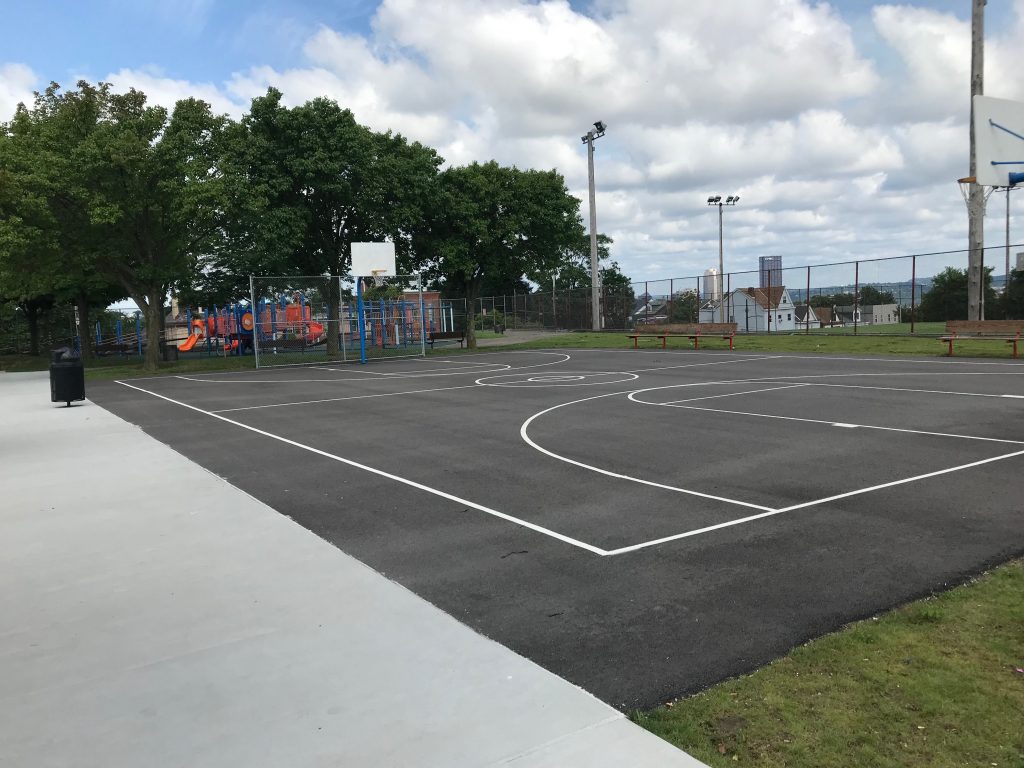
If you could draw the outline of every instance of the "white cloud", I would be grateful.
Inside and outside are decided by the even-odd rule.
[[[27,65],[16,63],[0,64],[0,121],[7,120],[13,115],[18,104],[23,102],[28,106],[32,105],[34,91],[38,86],[38,77]]]
[[[870,14],[871,28],[852,29],[839,5],[803,0],[597,0],[585,14],[562,0],[381,0],[367,35],[282,20],[291,56],[283,68],[257,63],[215,82],[192,83],[155,68],[123,68],[108,77],[118,88],[137,87],[165,106],[184,96],[198,96],[236,117],[270,85],[282,90],[289,105],[324,95],[353,110],[359,121],[379,130],[393,130],[437,148],[451,165],[492,159],[522,167],[559,169],[586,212],[587,156],[579,138],[598,117],[609,124],[608,134],[597,143],[598,227],[615,238],[612,255],[635,279],[698,274],[717,261],[718,217],[705,203],[708,194],[740,194],[741,204],[726,214],[727,267],[753,268],[759,255],[782,253],[786,265],[954,248],[966,242],[966,217],[953,180],[966,174],[970,23],[927,4],[877,5]],[[987,30],[986,93],[1024,101],[1018,41],[1024,32],[1024,0],[1015,0],[1010,26]],[[9,111],[37,83],[30,69],[9,64],[0,70],[0,110]],[[258,38],[274,27],[274,20],[257,11],[247,28]],[[207,0],[190,4],[193,23],[207,23]]]

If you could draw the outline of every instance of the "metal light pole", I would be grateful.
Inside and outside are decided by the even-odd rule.
[[[594,123],[594,129],[589,131],[582,138],[582,142],[587,145],[588,153],[588,167],[589,185],[591,270],[592,292],[592,331],[601,331],[600,294],[597,237],[596,202],[594,166],[594,140],[605,135],[606,124],[599,120]]]
[[[1020,187],[1014,186],[1007,186],[1005,190],[1006,192],[1006,210],[1005,233],[1005,276],[1006,282],[1004,288],[1004,292],[1008,289],[1009,285],[1011,269],[1010,264],[1010,192]]]
[[[723,227],[723,206],[732,206],[738,203],[740,197],[731,195],[723,202],[721,195],[708,197],[707,204],[710,206],[717,206],[719,215],[719,273],[718,278],[719,282],[720,322],[725,323],[725,297],[723,253],[724,248]]]

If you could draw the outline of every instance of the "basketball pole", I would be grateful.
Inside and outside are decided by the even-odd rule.
[[[984,320],[984,217],[985,199],[983,187],[976,182],[977,169],[974,118],[974,96],[984,94],[984,10],[987,0],[972,0],[971,104],[970,123],[970,175],[972,179],[968,195],[969,232],[968,275],[968,319]]]

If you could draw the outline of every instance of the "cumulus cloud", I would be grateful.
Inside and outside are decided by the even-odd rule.
[[[8,120],[13,114],[18,104],[23,103],[31,107],[34,90],[39,87],[37,75],[28,67],[22,64],[14,63],[0,64],[0,120]]]
[[[704,204],[709,194],[740,194],[741,204],[727,213],[727,266],[753,268],[759,255],[782,253],[787,265],[959,247],[966,239],[966,220],[954,180],[966,174],[970,20],[916,4],[878,4],[869,15],[870,26],[851,26],[840,4],[793,0],[597,0],[584,11],[562,0],[381,0],[372,14],[369,33],[285,24],[294,54],[287,67],[256,62],[215,82],[191,83],[152,67],[122,68],[107,78],[119,88],[140,87],[153,101],[171,106],[176,99],[196,95],[235,117],[271,85],[282,90],[289,105],[324,95],[353,110],[359,121],[379,130],[392,130],[435,147],[450,165],[495,159],[503,163],[562,171],[572,192],[586,202],[586,154],[579,138],[598,117],[609,124],[609,133],[596,144],[599,228],[614,237],[613,256],[636,279],[699,273],[717,261],[718,217]],[[1008,27],[987,30],[986,93],[1024,101],[1017,42],[1024,31],[1024,0],[1015,0]],[[0,70],[0,109],[8,112],[36,81],[30,70],[7,67]],[[197,0],[191,6],[195,19],[204,19],[208,2]],[[273,28],[264,10],[249,28]]]

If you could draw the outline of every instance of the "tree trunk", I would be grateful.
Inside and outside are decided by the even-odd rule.
[[[158,369],[161,356],[161,342],[163,338],[163,328],[164,324],[163,307],[164,292],[162,288],[152,288],[145,294],[133,292],[129,293],[132,299],[138,306],[143,315],[145,330],[144,371],[154,371]]]
[[[83,360],[91,359],[93,356],[92,335],[90,331],[90,319],[89,304],[84,294],[79,294],[76,298],[76,307],[78,312],[79,322],[78,330],[80,345],[80,352]]]

